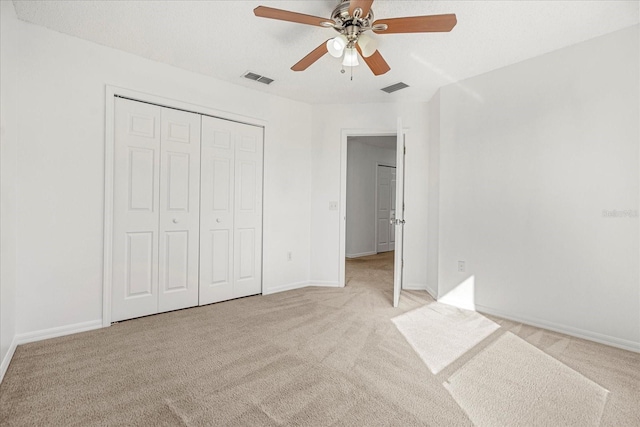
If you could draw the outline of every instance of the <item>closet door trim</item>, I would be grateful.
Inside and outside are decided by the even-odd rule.
[[[267,135],[267,122],[263,120],[214,109],[169,98],[110,85],[105,85],[105,172],[104,203],[104,218],[103,239],[104,243],[103,260],[103,294],[102,327],[111,326],[113,269],[113,256],[114,190],[115,146],[115,98],[119,97],[178,110],[205,115],[258,127],[263,128],[263,140],[266,147]],[[264,175],[264,154],[263,156],[263,177]],[[264,258],[264,244],[261,257]]]

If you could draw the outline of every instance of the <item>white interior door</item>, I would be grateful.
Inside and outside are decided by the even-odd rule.
[[[198,281],[200,166],[200,125],[201,115],[162,107],[161,117],[160,205],[159,236],[159,312],[168,311],[198,305]]]
[[[400,293],[402,286],[403,260],[403,241],[404,219],[404,169],[405,147],[405,140],[403,131],[401,118],[398,118],[397,133],[396,171],[396,183],[395,224],[394,284],[393,306],[397,307],[399,303]]]
[[[159,192],[161,107],[117,98],[115,104],[114,220],[113,227],[113,254],[112,321],[116,321],[156,313],[158,309],[158,276]]]
[[[203,115],[202,126],[200,236],[200,305],[261,293],[262,283],[262,169],[263,137],[261,128],[210,117]]]
[[[392,217],[391,192],[391,172],[392,168],[387,166],[379,165],[377,167],[377,218],[377,246],[376,251],[379,253],[389,251],[390,235],[390,221]]]

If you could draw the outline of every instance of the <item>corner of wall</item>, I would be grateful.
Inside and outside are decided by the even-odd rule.
[[[17,120],[16,111],[17,97],[15,61],[13,41],[20,39],[15,35],[17,19],[13,3],[9,2],[0,2],[0,155],[0,315],[0,382],[4,376],[16,347],[16,299],[15,295],[16,287],[16,236],[15,232],[16,212],[15,198],[16,192],[16,169],[17,147],[16,124]]]
[[[8,369],[10,363],[17,347],[17,341],[15,336],[9,346],[8,350],[4,356],[1,360],[0,365],[0,383],[1,383]]]
[[[428,241],[429,239],[427,254],[427,289],[433,298],[437,300],[439,293],[439,219],[440,211],[439,207],[440,177],[440,90],[439,88],[428,103],[428,116],[427,120],[429,125],[428,136],[428,223]]]

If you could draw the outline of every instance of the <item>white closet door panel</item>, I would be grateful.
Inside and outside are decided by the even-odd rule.
[[[112,320],[115,321],[152,314],[158,311],[158,255],[160,140],[160,107],[118,98],[115,101],[114,200],[113,247]]]
[[[235,152],[235,194],[234,253],[235,257],[234,268],[235,283],[234,290],[234,298],[262,293],[262,268],[261,264],[262,244],[262,178],[263,134],[261,128],[244,125],[238,125]]]
[[[160,211],[159,228],[160,233],[159,248],[159,312],[173,310],[198,305],[199,204],[200,184],[200,115],[162,107],[161,114]]]
[[[163,282],[167,292],[188,290],[190,284],[189,259],[189,231],[167,231],[165,234],[165,259],[160,261],[166,265],[164,269],[165,275]]]
[[[256,233],[256,229],[252,228],[247,229],[237,229],[238,241],[238,256],[237,258],[239,262],[237,278],[238,282],[255,279],[256,274],[255,255]]]
[[[125,271],[125,299],[133,297],[137,297],[152,296],[154,287],[154,251],[155,241],[153,232],[128,232],[126,235],[126,248],[125,263],[124,267]]]
[[[233,250],[234,216],[234,136],[236,123],[210,117],[202,116],[202,123],[200,222],[200,305],[208,304],[233,298],[233,265],[234,261]]]
[[[154,212],[155,175],[157,150],[145,148],[128,147],[128,160],[129,164],[128,177],[128,199],[130,211],[139,211]]]

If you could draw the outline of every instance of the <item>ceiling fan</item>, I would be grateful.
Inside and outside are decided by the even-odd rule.
[[[292,67],[292,71],[303,71],[327,53],[338,58],[344,55],[342,65],[352,67],[358,65],[358,52],[375,76],[386,73],[391,69],[377,49],[375,39],[365,33],[370,30],[377,34],[436,32],[450,32],[457,23],[456,14],[450,14],[419,16],[385,19],[374,21],[374,15],[371,7],[374,0],[341,0],[333,11],[330,19],[323,18],[259,5],[254,11],[255,16],[335,29],[339,35],[324,42]]]

